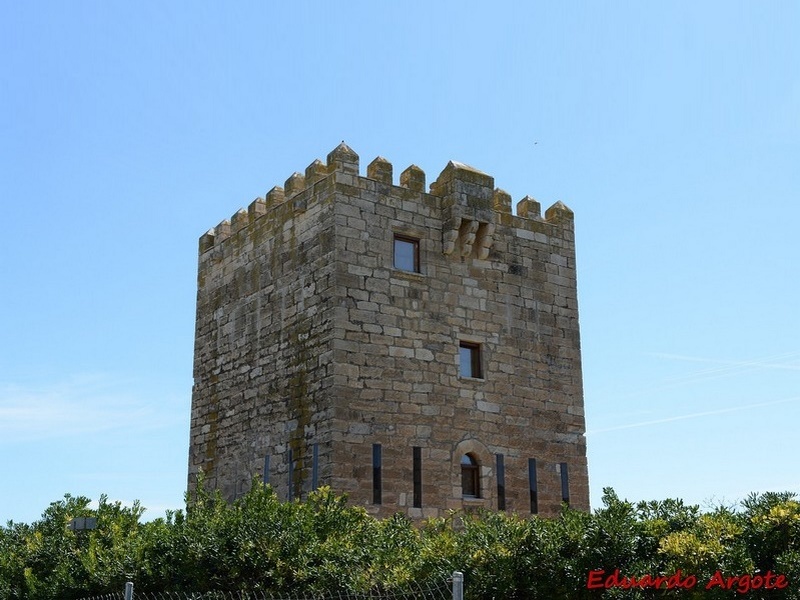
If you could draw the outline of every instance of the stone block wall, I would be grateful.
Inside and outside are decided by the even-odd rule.
[[[253,476],[264,472],[266,456],[275,483],[285,498],[311,490],[311,467],[306,450],[310,442],[329,442],[331,416],[326,394],[332,383],[330,342],[333,334],[335,299],[333,292],[335,282],[332,180],[313,186],[298,185],[299,175],[294,174],[282,189],[277,187],[201,237],[200,244],[189,472],[189,487],[192,491],[198,471],[203,469],[209,486],[220,489],[230,499],[248,490]],[[292,487],[288,482],[290,451],[293,458]],[[323,445],[321,457],[326,460],[330,450]]]
[[[412,164],[394,184],[392,164],[379,157],[360,176],[358,156],[343,143],[328,155],[327,165],[318,161],[236,215],[201,238],[190,465],[190,488],[199,469],[230,498],[245,490],[253,474],[264,474],[282,497],[300,497],[316,485],[330,485],[380,517],[400,510],[413,517],[436,516],[451,508],[488,508],[553,515],[566,497],[574,507],[589,509],[576,285],[573,214],[559,202],[541,216],[539,203],[526,196],[512,213],[510,196],[494,187],[493,177],[452,161],[425,192],[425,174]],[[395,266],[394,238],[416,243],[419,263],[410,269]],[[460,344],[476,349],[480,368],[477,378],[460,374]],[[464,495],[462,460],[467,454],[475,464],[477,493]]]

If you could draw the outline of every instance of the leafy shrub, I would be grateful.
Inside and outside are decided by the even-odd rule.
[[[193,591],[347,592],[405,589],[410,583],[443,582],[455,569],[464,572],[468,600],[547,598],[552,599],[681,597],[710,599],[742,597],[736,590],[703,590],[704,584],[718,571],[734,576],[772,571],[786,576],[792,585],[783,590],[770,590],[768,598],[800,598],[800,505],[791,494],[750,495],[739,510],[721,507],[705,513],[678,500],[631,503],[621,499],[610,489],[604,490],[603,507],[590,514],[564,508],[559,518],[547,519],[487,511],[474,514],[457,513],[415,524],[401,514],[379,521],[323,487],[303,501],[281,502],[270,487],[255,481],[249,493],[232,503],[200,485],[196,497],[182,510],[142,524],[139,503],[126,507],[102,497],[94,510],[88,498],[67,496],[46,508],[41,519],[32,524],[9,523],[0,529],[0,600],[74,598],[120,591],[128,579],[136,582],[137,590],[159,592]],[[625,576],[668,576],[678,571],[698,577],[694,591],[614,588],[587,589],[588,574],[594,571]],[[67,526],[73,517],[97,517],[97,529],[73,532]]]

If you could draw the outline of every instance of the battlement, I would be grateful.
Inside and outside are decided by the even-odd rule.
[[[572,211],[560,201],[548,208],[542,217],[541,204],[529,195],[516,202],[516,215],[512,210],[512,198],[507,192],[494,186],[494,178],[471,166],[455,161],[450,161],[431,185],[429,192],[425,192],[426,176],[421,168],[413,164],[400,173],[398,185],[394,184],[392,163],[379,155],[367,167],[365,177],[359,174],[359,155],[343,142],[327,155],[326,164],[317,158],[302,172],[293,172],[282,186],[275,186],[263,197],[258,197],[245,209],[240,209],[229,219],[224,220],[201,236],[199,242],[199,253],[203,254],[260,219],[267,218],[275,211],[286,208],[286,203],[293,200],[292,211],[303,212],[307,207],[307,199],[300,196],[308,193],[319,183],[332,176],[344,184],[353,185],[356,178],[399,188],[437,198],[442,211],[444,254],[452,254],[459,246],[461,254],[465,256],[472,252],[476,238],[479,242],[478,257],[485,259],[491,246],[491,239],[498,223],[526,232],[552,236],[554,227],[572,231],[574,216]]]

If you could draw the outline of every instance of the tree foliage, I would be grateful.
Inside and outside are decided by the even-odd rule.
[[[455,569],[465,573],[465,590],[469,599],[696,598],[740,598],[745,579],[750,586],[769,573],[784,576],[789,585],[780,590],[748,589],[746,598],[800,598],[800,505],[791,494],[752,494],[736,509],[721,507],[706,512],[677,500],[632,503],[619,498],[611,489],[604,490],[603,507],[590,514],[565,508],[556,519],[526,518],[501,512],[455,513],[416,525],[400,514],[380,521],[323,487],[301,502],[281,502],[271,488],[255,481],[250,492],[230,504],[217,492],[201,489],[185,509],[148,522],[141,521],[144,510],[138,503],[128,507],[101,497],[95,509],[87,498],[67,496],[47,508],[40,519],[30,525],[10,522],[0,529],[0,599],[71,599],[123,590],[125,581],[134,581],[138,591],[202,591],[339,592],[402,588],[413,582],[444,581]],[[669,577],[678,573],[698,580],[691,589],[657,589],[632,585],[629,577]],[[97,528],[73,532],[67,525],[75,517],[96,517]],[[601,584],[595,589],[589,587],[591,573]],[[705,590],[708,581],[726,582]]]

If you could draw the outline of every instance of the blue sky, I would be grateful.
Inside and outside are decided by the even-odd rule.
[[[575,211],[590,480],[595,507],[606,485],[632,500],[678,497],[702,505],[734,502],[753,491],[800,490],[796,428],[800,417],[799,247],[800,193],[800,5],[794,2],[586,2],[294,3],[79,2],[0,3],[0,195],[5,226],[0,242],[0,520],[32,521],[64,493],[142,502],[152,517],[184,504],[191,388],[197,240],[202,233],[346,140],[366,164],[381,154],[400,172],[414,162],[433,180],[451,158],[488,172],[516,201],[529,194],[547,206],[561,199]]]

